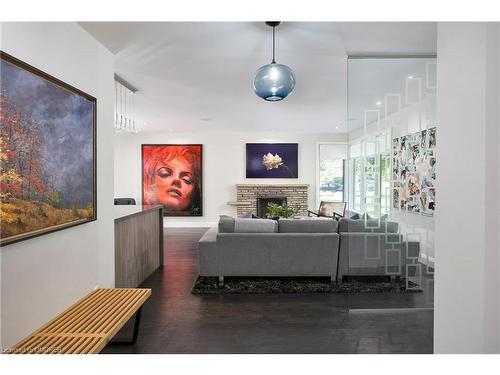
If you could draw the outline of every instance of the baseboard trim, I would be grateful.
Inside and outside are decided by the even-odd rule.
[[[402,313],[415,312],[432,311],[435,309],[431,307],[427,308],[419,307],[421,308],[381,308],[377,309],[377,308],[355,309],[348,309],[349,314],[350,313],[356,314],[365,313]]]

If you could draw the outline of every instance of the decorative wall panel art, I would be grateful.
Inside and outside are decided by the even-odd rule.
[[[435,156],[436,142],[436,128],[434,127],[419,132],[392,139],[392,158],[393,208],[425,215],[433,215],[435,208],[436,154]]]

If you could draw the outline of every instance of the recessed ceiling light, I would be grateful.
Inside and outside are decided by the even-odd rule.
[[[336,126],[335,129],[339,129],[339,126]]]
[[[408,78],[409,79],[413,79],[414,78],[413,75],[409,75]]]
[[[378,106],[379,106],[383,103],[381,101],[377,101],[376,104]]]

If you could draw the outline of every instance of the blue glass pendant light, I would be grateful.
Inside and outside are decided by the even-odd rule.
[[[288,66],[281,64],[275,63],[275,28],[282,22],[276,21],[270,21],[265,24],[273,28],[273,57],[272,62],[259,68],[254,75],[253,84],[254,92],[260,97],[267,101],[279,101],[285,98],[293,92],[296,80],[293,71]]]

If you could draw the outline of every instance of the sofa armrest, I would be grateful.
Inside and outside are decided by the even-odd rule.
[[[199,274],[202,276],[218,276],[218,263],[217,240],[218,228],[210,228],[201,238],[198,242],[199,262]]]
[[[209,229],[208,229],[198,242],[199,243],[203,243],[216,242],[218,232],[218,228],[217,227],[213,227]]]

